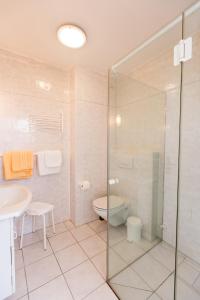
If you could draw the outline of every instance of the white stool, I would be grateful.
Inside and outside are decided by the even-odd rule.
[[[52,222],[53,230],[54,234],[55,232],[54,214],[53,209],[54,211],[54,206],[50,204],[42,202],[31,202],[27,210],[23,216],[22,220],[21,233],[20,249],[22,249],[23,245],[24,224],[24,220],[26,215],[32,216],[32,231],[35,232],[35,220],[36,216],[42,216],[43,220],[43,232],[44,244],[44,248],[46,251],[46,219],[45,214],[50,213],[51,213]]]

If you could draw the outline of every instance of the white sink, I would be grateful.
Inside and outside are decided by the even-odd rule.
[[[32,197],[32,193],[29,190],[29,189],[24,186],[18,185],[1,185],[0,188],[0,221],[3,220],[19,216],[24,212],[31,201]]]

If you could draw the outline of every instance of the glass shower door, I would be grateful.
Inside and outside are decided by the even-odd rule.
[[[200,299],[200,155],[200,67],[200,2],[199,2],[184,13],[183,32],[184,39],[192,37],[192,59],[183,63],[182,79],[181,116],[180,147],[179,195],[178,226],[177,230],[178,236],[178,252],[177,267],[176,290],[176,299],[181,300],[196,300]]]
[[[179,139],[180,88],[181,80],[181,66],[173,67],[173,47],[182,39],[182,17],[178,17],[175,21],[142,45],[113,67],[110,73],[109,130],[108,158],[109,188],[108,205],[109,209],[108,216],[108,282],[120,299],[150,299],[154,297],[162,298],[167,289],[173,296],[174,290],[174,279],[169,276],[174,273],[175,267],[176,223]],[[170,277],[170,281],[166,280]]]

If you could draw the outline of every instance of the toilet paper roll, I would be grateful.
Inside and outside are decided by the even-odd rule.
[[[91,185],[89,181],[84,181],[80,183],[80,188],[82,191],[86,191],[90,188],[90,184]]]

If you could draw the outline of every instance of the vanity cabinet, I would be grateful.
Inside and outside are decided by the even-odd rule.
[[[10,219],[0,220],[0,300],[2,300],[9,296],[15,292],[15,254],[14,249],[13,222],[13,218]]]

